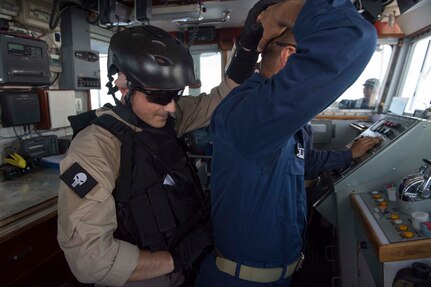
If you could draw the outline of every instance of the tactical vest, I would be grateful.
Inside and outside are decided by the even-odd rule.
[[[174,127],[174,121],[170,116],[165,128],[154,128],[147,126],[140,126],[142,132],[135,132],[124,123],[109,115],[104,114],[93,121],[93,123],[107,129],[122,142],[120,173],[113,193],[115,200],[118,227],[114,233],[114,237],[135,244],[140,248],[152,251],[167,250],[178,242],[183,236],[198,225],[209,220],[209,198],[203,191],[194,165],[189,160],[181,142],[177,139]]]

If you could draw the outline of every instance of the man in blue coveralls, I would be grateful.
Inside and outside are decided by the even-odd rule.
[[[292,29],[298,45],[294,55],[292,46],[286,44],[279,53],[278,70],[255,74],[228,95],[218,107],[212,117],[211,128],[213,143],[213,160],[211,186],[212,214],[216,252],[207,257],[201,266],[195,286],[289,286],[291,275],[298,264],[304,244],[303,238],[306,221],[306,205],[304,183],[304,144],[298,131],[320,112],[335,100],[354,82],[371,58],[376,46],[376,33],[374,28],[360,16],[349,0],[308,0],[305,4],[299,0],[287,0],[269,7],[258,18],[265,29],[257,50],[262,51],[269,41],[268,47],[278,47],[277,39],[269,43],[287,28]]]

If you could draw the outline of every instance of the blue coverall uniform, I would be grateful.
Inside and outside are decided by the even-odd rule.
[[[306,202],[304,186],[304,160],[298,149],[300,142],[298,131],[314,117],[336,99],[355,81],[367,64],[376,47],[376,32],[372,25],[365,21],[349,0],[307,0],[296,21],[293,31],[298,44],[297,52],[291,56],[285,67],[270,79],[266,79],[259,74],[255,74],[244,83],[232,91],[220,104],[212,116],[211,131],[213,142],[213,154],[211,188],[212,218],[214,229],[215,248],[225,257],[240,264],[262,268],[286,266],[297,260],[304,245],[303,237],[306,221]],[[225,287],[260,286],[289,286],[290,278],[279,280],[273,283],[257,283],[240,279],[218,270],[215,264],[215,255],[211,254],[205,259],[200,268],[195,286],[221,286]]]

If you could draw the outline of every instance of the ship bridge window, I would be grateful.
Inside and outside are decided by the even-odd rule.
[[[213,87],[215,87],[220,83],[222,75],[222,56],[219,50],[218,45],[200,45],[198,46],[192,46],[190,50],[194,61],[195,69],[195,75],[197,80],[196,84],[190,87],[185,88],[184,95],[196,96],[203,92],[209,93]]]
[[[331,105],[327,109],[327,111],[342,109],[374,109],[376,105],[380,100],[381,96],[383,83],[387,75],[393,55],[394,45],[398,42],[395,40],[380,40],[371,59],[365,69],[353,84]]]
[[[106,85],[108,81],[107,72],[107,62],[108,56],[109,38],[102,40],[104,41],[92,38],[90,42],[91,44],[91,49],[99,52],[99,59],[100,77],[101,89],[90,89],[91,101],[91,109],[96,109],[102,106],[107,103],[115,104],[114,100],[111,95],[108,95],[108,88],[104,85]],[[120,92],[116,92],[116,96],[119,100],[121,96]]]
[[[431,88],[431,32],[422,36],[412,40],[410,45],[406,63],[404,68],[402,77],[400,83],[401,83],[397,93],[397,97],[408,98],[408,101],[404,112],[413,114],[415,110],[423,110],[431,108],[431,98],[430,94]]]
[[[107,103],[109,103],[115,105],[114,98],[110,95],[108,95],[108,88],[104,85],[106,85],[108,81],[107,72],[107,61],[108,55],[106,54],[99,54],[100,73],[101,83],[101,89],[94,89],[90,90],[91,100],[91,107],[92,109],[96,109],[102,106]],[[117,99],[118,98],[119,100],[121,96],[119,90],[116,94]],[[116,76],[113,77],[116,78]]]

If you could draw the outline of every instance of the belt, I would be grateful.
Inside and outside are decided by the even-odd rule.
[[[320,181],[320,177],[316,177],[318,178],[308,180],[304,180],[304,184],[305,188],[313,188],[317,186]]]
[[[216,265],[219,271],[226,273],[234,277],[237,277],[244,280],[261,283],[266,283],[275,282],[281,279],[287,278],[300,268],[304,259],[304,255],[302,253],[299,259],[287,266],[284,274],[283,275],[284,267],[266,268],[261,268],[255,267],[239,264],[222,256],[217,250],[216,252]],[[236,271],[238,267],[239,269],[238,277],[236,275]]]

